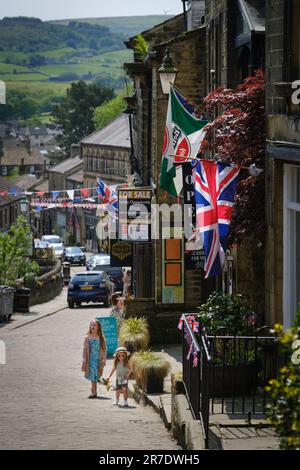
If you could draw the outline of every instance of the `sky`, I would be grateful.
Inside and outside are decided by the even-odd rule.
[[[182,12],[183,9],[181,0],[50,0],[11,0],[7,1],[1,0],[1,4],[0,13],[1,17],[8,16],[29,16],[47,20],[77,18],[109,17],[112,16],[129,16],[158,14],[162,15],[166,14],[175,15]]]

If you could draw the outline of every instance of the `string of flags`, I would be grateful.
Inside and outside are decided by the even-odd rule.
[[[196,347],[195,343],[187,328],[185,328],[184,327],[184,321],[185,315],[182,315],[179,321],[178,325],[178,329],[180,330],[184,329],[184,334],[185,340],[188,346],[188,349],[187,360],[191,360],[192,358],[193,363],[193,367],[197,368],[198,362],[198,352],[199,352]],[[196,320],[194,315],[190,315],[186,317],[186,318],[191,329],[193,333],[199,333],[200,323]]]

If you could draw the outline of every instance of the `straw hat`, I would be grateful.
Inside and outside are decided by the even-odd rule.
[[[125,347],[119,347],[114,354],[113,357],[116,357],[118,353],[124,353],[128,355],[126,356],[130,356],[130,354]]]

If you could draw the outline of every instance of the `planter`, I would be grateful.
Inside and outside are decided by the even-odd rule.
[[[146,351],[133,354],[131,361],[138,386],[145,392],[150,394],[153,393],[163,393],[163,385],[164,379],[168,374],[170,370],[170,363],[165,358],[162,354],[154,353],[150,351]]]
[[[124,321],[120,329],[119,335],[120,345],[125,347],[131,354],[135,352],[147,349],[149,345],[149,331],[148,322],[143,318],[129,318]]]
[[[210,394],[214,397],[223,397],[242,396],[251,395],[251,393],[256,386],[257,378],[257,368],[255,364],[249,364],[244,366],[225,366],[213,365],[211,369],[210,382]]]

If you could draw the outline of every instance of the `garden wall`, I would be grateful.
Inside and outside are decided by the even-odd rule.
[[[49,301],[55,298],[62,291],[63,285],[61,270],[61,261],[57,259],[55,266],[51,271],[36,279],[36,286],[33,288],[31,288],[30,301],[30,306],[44,303]]]

